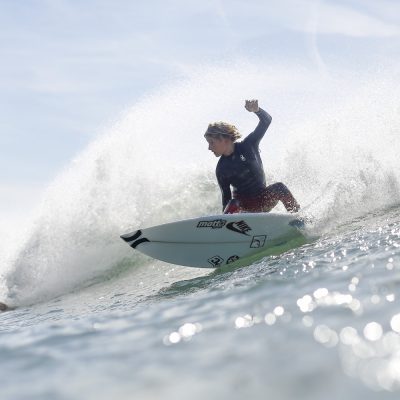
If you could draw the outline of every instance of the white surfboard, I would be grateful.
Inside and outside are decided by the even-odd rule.
[[[120,236],[133,248],[153,258],[170,263],[185,266],[205,268],[214,268],[240,261],[297,237],[304,237],[301,230],[304,225],[303,221],[294,214],[266,213],[239,213],[208,216],[174,222],[138,230]]]

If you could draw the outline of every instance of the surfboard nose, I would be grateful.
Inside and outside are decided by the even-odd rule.
[[[141,236],[142,233],[141,230],[137,230],[137,231],[121,235],[120,238],[126,242],[131,242],[137,239]]]
[[[145,242],[149,242],[150,241],[146,238],[140,238],[141,234],[142,236],[142,231],[140,230],[137,231],[119,236],[133,248],[135,248],[140,244]]]

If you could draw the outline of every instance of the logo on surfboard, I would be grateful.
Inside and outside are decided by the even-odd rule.
[[[217,255],[215,255],[207,260],[213,267],[217,267],[223,263],[224,259]]]
[[[234,262],[238,260],[240,257],[236,255],[233,255],[231,256],[227,259],[226,264],[229,264]]]
[[[206,228],[219,229],[225,226],[225,225],[227,221],[222,219],[216,219],[218,220],[204,221],[199,221],[197,225],[197,228]]]
[[[150,242],[150,240],[146,238],[140,238],[142,234],[142,232],[143,231],[139,230],[132,234],[123,235],[119,236],[133,248],[135,248],[140,244],[146,242]]]
[[[257,236],[254,236],[251,243],[250,248],[260,248],[264,246],[266,239],[266,235],[261,235]]]
[[[252,230],[246,222],[242,220],[242,221],[235,222],[231,222],[226,225],[226,228],[234,232],[235,232],[249,236],[247,232],[251,231]]]

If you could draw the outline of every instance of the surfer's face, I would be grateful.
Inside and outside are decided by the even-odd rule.
[[[233,142],[228,138],[222,138],[214,137],[208,136],[210,137],[206,137],[206,139],[208,143],[209,144],[208,149],[213,152],[216,157],[220,157],[222,155],[228,155],[226,154],[230,152],[230,150],[233,146]]]

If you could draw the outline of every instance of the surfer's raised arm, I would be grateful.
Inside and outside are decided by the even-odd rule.
[[[263,137],[272,121],[272,117],[264,110],[260,108],[258,104],[258,100],[246,100],[245,105],[246,110],[250,112],[254,112],[258,117],[260,121],[254,131],[247,136],[244,140],[244,142],[250,142],[254,144],[258,145],[260,141]]]

